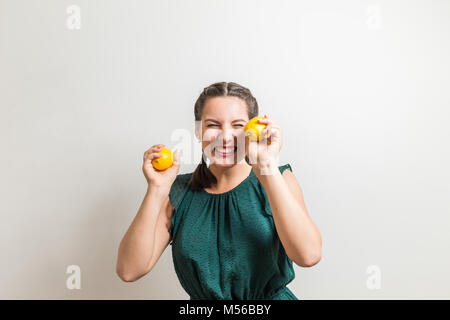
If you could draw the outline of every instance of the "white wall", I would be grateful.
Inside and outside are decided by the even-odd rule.
[[[216,81],[234,81],[250,88],[259,101],[260,111],[273,117],[283,127],[284,141],[279,163],[290,163],[304,192],[306,204],[323,237],[323,257],[319,264],[311,268],[295,267],[296,277],[289,287],[301,299],[449,299],[449,188],[450,24],[450,1],[229,1],[192,1],[44,0],[36,1],[0,0],[0,195],[0,253],[0,299],[188,299],[175,274],[169,246],[152,272],[134,283],[123,283],[115,273],[116,254],[119,242],[137,212],[147,186],[141,170],[143,152],[153,144],[175,145],[170,136],[177,129],[193,130],[193,104],[203,88]],[[68,290],[66,269],[70,264],[81,267],[81,290]],[[81,10],[81,29],[68,29],[66,8],[76,4]],[[380,267],[381,289],[369,289],[367,268],[372,265]],[[200,154],[182,164],[181,172],[193,172]]]

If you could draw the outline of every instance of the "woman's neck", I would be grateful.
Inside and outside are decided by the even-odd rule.
[[[213,192],[220,193],[225,192],[232,189],[238,185],[244,180],[248,177],[252,169],[253,168],[244,161],[234,165],[230,167],[225,167],[219,166],[212,164],[209,169],[217,179],[217,185],[211,188],[205,188]]]

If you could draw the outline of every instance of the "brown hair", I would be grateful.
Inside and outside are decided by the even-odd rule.
[[[249,119],[258,116],[258,105],[257,101],[250,90],[234,82],[217,82],[205,88],[196,101],[194,108],[195,121],[201,121],[201,118],[206,101],[210,98],[232,96],[240,98],[246,102],[248,115]],[[216,178],[209,169],[204,159],[205,155],[202,153],[202,160],[193,173],[189,183],[191,190],[195,191],[199,191],[217,184],[217,180]],[[246,160],[248,162],[247,157]]]

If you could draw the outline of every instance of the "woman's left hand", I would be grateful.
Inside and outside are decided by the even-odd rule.
[[[247,136],[246,139],[248,142],[247,154],[249,158],[250,163],[254,169],[260,169],[270,165],[275,165],[278,159],[278,155],[281,149],[282,145],[282,140],[281,127],[275,123],[273,119],[265,115],[263,119],[259,119],[258,122],[262,124],[267,124],[266,128],[262,130],[259,141],[250,141]]]

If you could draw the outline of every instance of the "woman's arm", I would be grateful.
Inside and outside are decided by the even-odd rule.
[[[304,267],[310,267],[318,263],[321,258],[321,254],[322,242],[320,232],[309,216],[303,200],[301,189],[295,177],[291,171],[287,169],[281,174],[276,164],[269,164],[259,170],[255,171],[256,175],[266,191],[278,235],[289,258],[298,265]],[[259,174],[263,172],[266,174]]]
[[[148,187],[147,191],[138,212],[123,238],[119,246],[116,272],[123,281],[134,281],[146,273],[153,254],[156,226],[159,214],[163,204],[168,195],[167,188]]]

